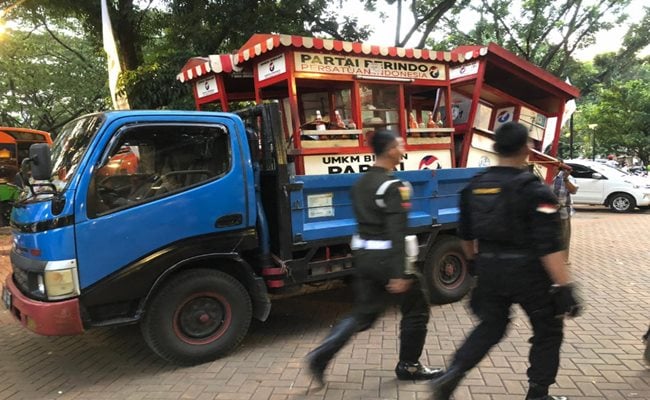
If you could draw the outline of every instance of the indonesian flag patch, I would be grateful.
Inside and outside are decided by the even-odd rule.
[[[409,186],[400,186],[399,188],[399,192],[402,200],[401,205],[406,209],[410,209],[411,205],[410,201],[411,195],[411,190]]]
[[[547,214],[552,214],[558,212],[558,208],[557,205],[549,203],[542,203],[537,206],[536,211],[539,212]]]

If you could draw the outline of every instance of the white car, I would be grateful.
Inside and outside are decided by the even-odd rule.
[[[566,164],[572,167],[571,175],[575,178],[579,187],[578,192],[571,196],[574,204],[605,205],[615,212],[631,212],[635,207],[644,208],[650,208],[650,183],[648,179],[630,174],[618,168],[602,163],[586,160],[567,160]]]

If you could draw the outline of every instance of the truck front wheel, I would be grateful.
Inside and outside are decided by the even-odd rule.
[[[455,302],[463,298],[471,288],[472,278],[468,272],[468,265],[463,253],[460,240],[453,236],[440,236],[431,248],[425,260],[423,273],[427,282],[431,298],[431,302],[435,304],[443,304]]]
[[[144,339],[152,350],[162,358],[175,364],[192,365],[210,361],[224,355],[238,345],[246,335],[252,318],[252,303],[249,295],[241,283],[231,276],[219,271],[203,269],[184,272],[175,276],[160,289],[151,301],[141,323],[141,329]]]

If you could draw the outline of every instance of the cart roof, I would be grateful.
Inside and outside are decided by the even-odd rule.
[[[451,51],[439,51],[424,49],[372,45],[365,43],[280,34],[254,34],[240,49],[232,54],[211,55],[207,57],[195,57],[188,60],[176,78],[182,82],[195,79],[210,72],[219,73],[241,72],[247,62],[268,52],[282,47],[293,48],[322,50],[346,53],[418,60],[427,60],[445,62],[454,65],[474,59],[487,59],[486,77],[507,92],[530,91],[529,82],[537,82],[540,90],[553,93],[560,98],[571,99],[579,96],[579,90],[543,69],[523,59],[494,43],[484,46],[477,45],[461,46]]]
[[[408,48],[372,45],[367,43],[355,42],[280,34],[254,34],[237,52],[230,54],[212,55],[208,57],[194,57],[188,61],[176,78],[182,82],[196,78],[208,72],[229,72],[241,70],[241,65],[254,58],[280,47],[287,47],[322,50],[328,50],[354,54],[384,56],[389,57],[422,60],[428,60],[445,62],[462,62],[485,54],[487,48],[481,47],[463,52],[453,51],[437,51],[426,49]]]

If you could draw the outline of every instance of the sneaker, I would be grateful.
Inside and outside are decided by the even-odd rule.
[[[441,368],[431,368],[424,366],[419,362],[413,363],[412,362],[400,361],[395,368],[395,372],[399,380],[430,380],[439,376],[442,375],[443,371]]]

